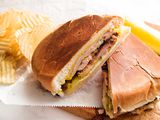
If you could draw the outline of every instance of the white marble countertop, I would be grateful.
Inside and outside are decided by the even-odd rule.
[[[118,14],[132,17],[142,19],[159,24],[157,21],[160,21],[160,17],[159,15],[160,9],[159,4],[160,6],[160,1],[158,0],[136,0],[132,1],[126,0],[0,0],[0,11],[2,11],[9,8],[16,8],[26,10],[31,10],[37,13],[45,14],[46,15],[52,18],[55,23],[57,24],[62,23],[67,20],[84,15],[93,13],[102,14]],[[2,103],[0,103],[1,108],[0,109],[0,120],[45,120],[76,120],[80,120],[82,119],[71,114],[56,108],[50,107],[32,107],[9,105],[5,105]]]

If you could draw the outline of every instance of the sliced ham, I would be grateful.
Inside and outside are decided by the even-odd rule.
[[[88,52],[87,56],[82,60],[80,65],[79,66],[77,71],[84,71],[82,70],[86,68],[84,67],[87,67],[88,63],[89,65],[90,63],[93,59],[94,57],[94,59],[98,59],[105,54],[106,51],[111,48],[115,41],[116,41],[117,37],[118,36],[115,36],[119,34],[115,34],[112,30],[112,32],[107,32],[103,35],[102,39],[97,42],[96,44],[91,47],[91,48]]]

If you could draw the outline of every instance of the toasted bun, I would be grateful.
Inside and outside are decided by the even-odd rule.
[[[112,102],[114,111],[114,113],[118,113],[118,107],[120,108],[122,113],[132,111],[137,108],[142,106],[152,101],[156,98],[156,96],[160,95],[160,57],[149,48],[145,45],[137,38],[132,34],[130,34],[130,35],[122,45],[117,50],[111,57],[108,61],[109,75],[109,84],[111,91]]]
[[[111,17],[109,16],[104,18],[96,15],[90,15],[71,21],[67,22],[49,35],[39,44],[34,53],[32,59],[32,65],[33,71],[37,76],[37,78],[41,83],[43,87],[50,91],[54,94],[60,91],[61,89],[61,84],[65,83],[66,78],[67,80],[71,79],[73,75],[76,71],[75,67],[80,58],[85,51],[86,50],[92,45],[92,43],[96,42],[98,35],[97,35],[100,30],[106,26],[105,31],[111,28],[112,27],[118,26],[122,23],[122,19],[118,17]],[[96,40],[91,39],[95,36],[97,36]],[[102,34],[102,31],[101,33],[98,34]]]
[[[155,100],[155,101],[135,110],[135,111],[124,114],[121,115],[114,119],[112,120],[153,120],[151,119],[155,120],[159,120],[160,118],[159,109],[160,105],[160,101],[159,100]]]

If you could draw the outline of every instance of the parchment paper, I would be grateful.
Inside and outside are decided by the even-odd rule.
[[[155,7],[152,7],[152,9],[147,9],[151,6],[150,2],[145,2],[145,5],[141,2],[137,0],[128,2],[124,0],[120,1],[115,0],[106,2],[105,0],[100,1],[98,0],[89,1],[83,0],[47,0],[49,1],[43,0],[21,0],[23,1],[15,0],[12,1],[8,0],[2,0],[0,3],[0,12],[9,8],[16,8],[22,10],[27,10],[42,14],[42,15],[46,15],[53,19],[54,23],[58,25],[68,20],[89,14],[107,14],[127,16],[133,17],[138,19],[143,19],[147,18],[150,21],[157,20],[158,22],[159,18],[156,12],[157,12],[158,4],[153,2]],[[6,104],[28,105],[55,106],[74,106],[101,107],[101,97],[102,97],[101,93],[102,86],[101,88],[102,79],[100,78],[94,77],[82,88],[76,93],[70,96],[66,97],[62,99],[57,97],[53,97],[50,93],[41,89],[40,85],[35,79],[31,71],[30,66],[28,66],[26,72],[21,75],[18,79],[17,83],[10,86],[0,86],[0,100]],[[135,8],[136,5],[136,10]]]
[[[100,107],[102,106],[101,101],[102,94],[101,89],[102,81],[101,77],[97,77],[97,75],[101,73],[99,71],[96,76],[89,80],[87,84],[84,86],[78,91],[72,95],[68,96],[63,97],[65,98],[56,97],[52,96],[50,92],[43,90],[39,82],[35,79],[30,66],[29,64],[27,67],[20,70],[24,72],[18,72],[19,74],[16,83],[12,85],[8,86],[0,86],[0,99],[3,103],[8,104],[22,105],[39,106],[79,106],[96,107]],[[15,0],[16,1],[3,0],[5,1],[0,1],[0,10],[3,11],[8,9],[9,8],[15,8],[21,10],[26,10],[48,16],[54,21],[54,24],[58,26],[58,25],[63,23],[67,21],[68,20],[82,16],[86,14],[86,2],[83,0],[76,0],[78,1],[70,0],[60,0],[62,1],[56,0],[48,0],[47,2],[44,0],[35,0],[28,2],[28,0],[19,1]]]
[[[103,78],[101,76],[101,70],[97,71],[97,73],[82,86],[83,87],[71,95],[65,96],[62,98],[58,96],[55,96],[55,97],[49,92],[43,89],[38,81],[36,80],[31,68],[29,64],[26,68],[24,67],[22,71],[26,70],[24,73],[18,72],[20,74],[16,83],[10,86],[1,86],[0,88],[1,94],[0,92],[0,100],[6,104],[26,105],[39,106],[75,106],[100,107],[102,106],[101,102],[102,96],[102,82]]]

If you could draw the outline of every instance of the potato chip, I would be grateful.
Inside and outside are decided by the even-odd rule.
[[[51,24],[52,23],[51,20],[46,17],[43,17],[37,14],[31,13],[32,12],[28,12],[22,11],[24,12],[19,12],[18,14],[20,19],[19,22],[22,28],[32,28],[38,25],[45,24]]]
[[[13,59],[9,57],[10,58],[7,58],[3,59],[0,63],[0,84],[11,84],[16,82],[16,79],[14,65],[14,60]]]
[[[53,26],[51,21],[49,18],[36,14],[29,12],[24,11],[20,11],[13,9],[11,9],[5,12],[1,13],[0,14],[0,84],[9,84],[14,83],[16,79],[15,70],[21,66],[25,63],[28,63],[27,59],[31,60],[31,56],[32,56],[34,50],[40,41],[48,34],[52,27],[50,26]]]
[[[11,50],[11,43],[10,39],[8,39],[2,38],[4,39],[0,39],[0,54],[4,54],[6,52],[10,52]]]
[[[5,57],[6,55],[5,54],[1,54],[0,57],[0,64],[1,62]]]
[[[21,58],[23,55],[20,50],[19,47],[19,46],[16,41],[15,38],[11,39],[12,38],[6,38],[8,39],[2,38],[4,39],[0,39],[0,55],[3,54],[7,54],[11,55],[15,58],[16,62],[17,60],[21,59]]]
[[[5,28],[0,26],[0,37],[4,36],[6,32],[6,29]]]
[[[13,41],[11,48],[11,52],[10,53],[14,58],[16,61],[17,61],[23,57],[24,56],[20,50],[19,46],[16,41]]]
[[[17,39],[17,43],[19,44],[21,52],[22,52],[27,59],[31,60],[32,55],[35,49],[41,40],[45,37],[51,32],[52,28],[50,26],[43,24],[45,25],[39,25],[33,28],[32,32],[25,32],[20,35]]]
[[[23,34],[27,32],[29,33],[32,32],[32,28],[20,28],[22,29],[18,29],[15,33],[16,38],[17,38]]]
[[[21,52],[20,51],[18,43],[17,45],[17,40],[18,36],[22,36],[23,33],[28,33],[28,34],[33,31],[31,30],[38,25],[47,24],[51,26],[52,26],[51,23],[52,23],[51,20],[46,17],[43,17],[37,14],[36,14],[29,12],[24,11],[20,11],[13,9],[11,9],[6,12],[0,14],[0,54],[6,52],[8,52],[14,56],[17,60],[21,58],[23,56]],[[3,39],[7,39],[7,41],[3,41],[5,40]],[[27,56],[29,56],[28,54],[27,52]],[[23,42],[22,40],[21,44]],[[3,40],[1,40],[2,38]],[[25,49],[24,51],[26,51]]]
[[[0,31],[3,31],[3,38],[4,36],[13,35],[16,30],[21,28],[20,25],[20,23],[18,22],[17,21],[16,15],[17,16],[16,10],[15,12],[13,9],[9,10],[6,12],[0,14],[0,28],[1,30]],[[2,37],[2,32],[0,36]],[[5,33],[7,34],[4,34]]]

